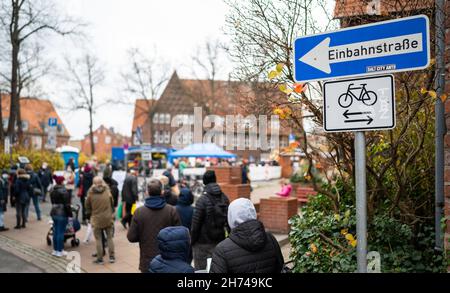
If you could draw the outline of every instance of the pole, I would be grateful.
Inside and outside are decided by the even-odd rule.
[[[356,226],[357,242],[357,273],[367,273],[367,206],[366,183],[366,145],[364,132],[355,132],[355,175],[356,183],[355,181],[356,199],[356,218],[357,222]]]
[[[443,248],[443,238],[441,226],[441,221],[443,213],[444,199],[444,136],[447,130],[446,129],[443,103],[440,97],[443,95],[445,86],[445,41],[444,37],[445,31],[445,23],[444,8],[445,0],[436,0],[435,6],[436,20],[435,30],[436,32],[436,83],[435,85],[437,96],[435,107],[435,191],[435,249],[441,251]]]

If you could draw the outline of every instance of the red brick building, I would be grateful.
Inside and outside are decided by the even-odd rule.
[[[168,147],[172,147],[172,135],[180,128],[179,126],[173,127],[171,123],[176,116],[183,125],[191,125],[192,132],[188,132],[180,138],[177,144],[186,145],[193,143],[194,107],[202,107],[203,111],[203,119],[208,114],[218,115],[224,119],[226,115],[235,115],[239,114],[247,116],[240,103],[257,94],[255,89],[250,86],[250,85],[234,81],[215,81],[191,79],[182,79],[174,72],[159,100],[155,102],[140,99],[136,101],[132,132],[133,140],[135,144],[136,129],[140,126],[142,133],[143,143]],[[249,150],[248,145],[248,134],[246,140],[246,150],[233,150],[240,158],[268,159],[270,151],[263,152],[260,150]],[[288,144],[289,129],[285,128],[281,128],[279,142],[281,147],[286,147]]]
[[[367,18],[370,17],[370,21],[375,21],[393,18],[398,14],[408,12],[412,15],[421,14],[428,14],[431,19],[435,18],[433,14],[435,0],[375,0],[371,1],[351,0],[337,0],[335,8],[335,17],[341,20],[341,26],[348,26],[355,25],[368,21]],[[445,109],[447,129],[447,133],[445,137],[445,174],[444,178],[445,182],[445,214],[447,222],[447,229],[445,235],[445,247],[450,250],[450,101],[448,98],[445,103]],[[450,2],[446,0],[445,14],[446,12],[446,25],[445,39],[446,45],[446,79],[445,92],[448,96],[450,92],[450,18]],[[430,27],[432,39],[434,36],[433,27]],[[365,21],[361,21],[364,17]]]
[[[93,132],[93,138],[95,146],[95,154],[92,154],[91,150],[91,146],[90,137],[88,133],[81,142],[81,152],[87,155],[92,155],[101,156],[105,155],[107,156],[111,155],[112,147],[121,147],[125,143],[130,141],[129,137],[124,136],[115,132],[113,128],[108,128],[102,125],[97,129]]]
[[[28,148],[29,147],[36,149],[44,149],[46,145],[48,136],[48,118],[57,118],[57,123],[56,148],[68,144],[70,137],[69,133],[55,109],[51,101],[34,98],[20,98],[21,119],[23,134],[23,146]],[[2,115],[2,124],[4,129],[6,130],[8,126],[10,110],[10,95],[1,95]]]

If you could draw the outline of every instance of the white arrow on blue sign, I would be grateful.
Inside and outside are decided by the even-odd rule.
[[[416,16],[342,29],[337,31],[302,37],[297,38],[294,45],[295,57],[295,81],[304,82],[362,75],[423,69],[428,67],[430,59],[429,20],[424,14]]]

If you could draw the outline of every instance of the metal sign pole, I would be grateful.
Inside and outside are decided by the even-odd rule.
[[[366,183],[366,145],[364,132],[355,132],[355,175],[356,183],[355,181],[356,199],[356,218],[357,222],[356,226],[357,242],[357,273],[367,273],[367,206]]]

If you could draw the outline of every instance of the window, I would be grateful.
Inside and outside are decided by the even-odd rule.
[[[2,121],[3,127],[4,129],[8,128],[9,118],[3,118]]]
[[[164,124],[165,122],[165,114],[161,114],[163,113],[159,114],[159,122],[160,124]]]
[[[42,137],[40,136],[33,136],[31,137],[32,143],[32,147],[35,149],[42,149]]]
[[[93,137],[94,144],[97,144],[98,142],[98,137],[96,136]]]
[[[159,113],[155,113],[153,117],[153,123],[157,124],[159,121]]]
[[[28,121],[24,120],[22,120],[21,123],[22,129],[23,131],[27,131],[29,126],[29,125]]]
[[[164,142],[167,144],[171,143],[170,142],[170,131],[165,131],[164,138]]]
[[[165,123],[167,124],[171,124],[171,115],[168,113],[166,113],[165,116]]]
[[[159,144],[160,143],[164,143],[164,136],[163,131],[160,131],[158,139]]]
[[[281,141],[281,147],[287,147],[288,146],[288,142],[286,137],[283,137]]]
[[[106,136],[105,139],[105,144],[111,144],[111,136]]]
[[[194,115],[189,115],[189,124],[193,125],[194,123]]]
[[[159,139],[159,131],[155,131],[154,134],[154,143],[157,143]]]

